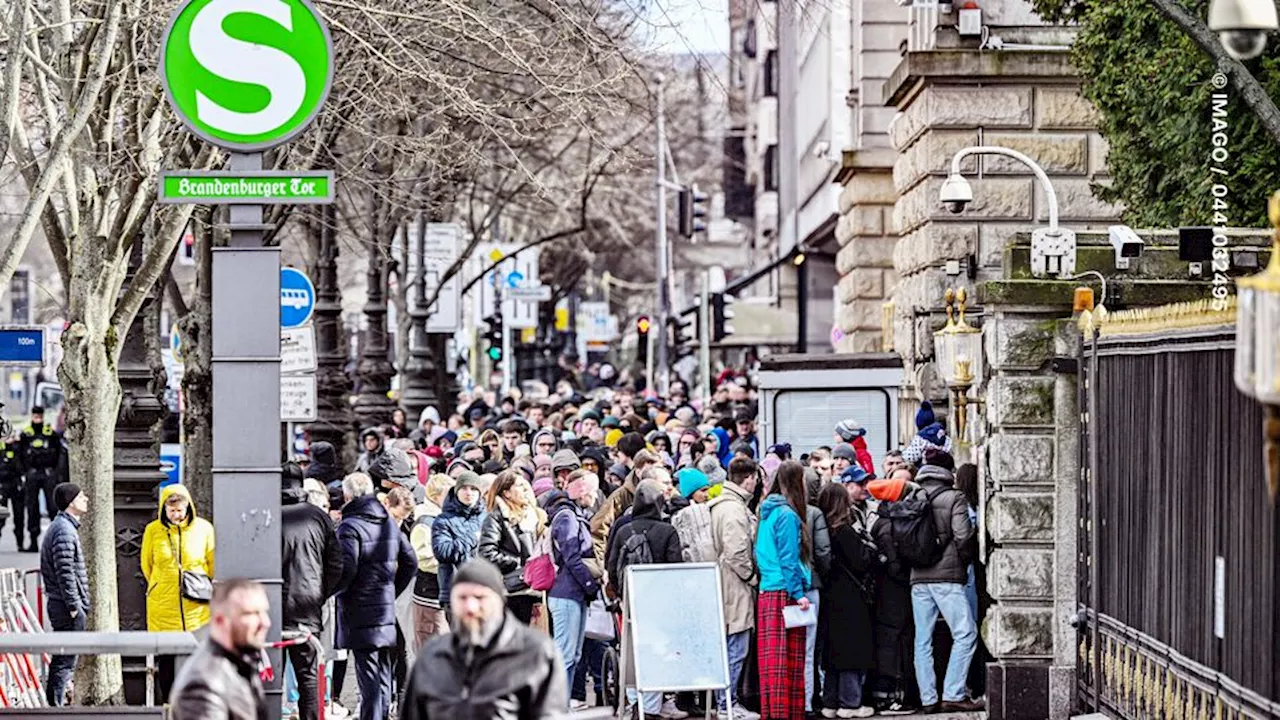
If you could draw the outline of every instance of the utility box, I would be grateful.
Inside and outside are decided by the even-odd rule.
[[[891,353],[825,355],[776,355],[762,358],[758,378],[759,390],[759,417],[764,447],[780,442],[791,443],[795,457],[820,446],[833,446],[835,442],[834,428],[841,420],[854,419],[866,429],[866,443],[878,469],[882,466],[886,452],[899,447],[898,436],[899,392],[904,380],[901,357]]]
[[[958,28],[958,32],[960,36],[980,36],[982,33],[982,13],[981,9],[974,7],[963,8],[959,11]]]

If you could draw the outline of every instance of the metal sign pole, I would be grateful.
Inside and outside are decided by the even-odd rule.
[[[280,384],[279,361],[280,337],[280,248],[263,246],[263,205],[231,205],[229,207],[229,245],[213,248],[212,289],[213,464],[212,471],[216,543],[215,562],[218,578],[254,578],[265,584],[271,609],[271,641],[279,638],[282,602],[280,508],[280,433],[262,431],[280,426]],[[254,171],[262,169],[262,153],[232,153],[228,162],[233,171]],[[274,681],[268,690],[269,706],[280,707],[281,682]],[[282,667],[280,651],[271,651],[272,666]]]

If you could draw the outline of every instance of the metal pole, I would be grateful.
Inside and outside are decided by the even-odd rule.
[[[704,270],[701,280],[701,292],[699,300],[699,321],[700,367],[701,379],[705,392],[705,397],[709,398],[714,394],[714,390],[711,386],[710,326],[711,322],[710,301],[710,280],[709,271]]]
[[[664,157],[666,143],[664,115],[664,75],[655,72],[654,79],[656,99],[656,128],[657,132],[656,151],[656,274],[658,307],[656,327],[658,331],[657,358],[657,372],[653,388],[660,394],[665,395],[667,391],[669,362],[668,357],[670,301],[668,269],[669,271],[666,206],[665,167]]]
[[[656,379],[654,373],[655,358],[654,345],[657,339],[654,335],[658,334],[654,332],[652,327],[651,331],[644,336],[643,341],[646,360],[645,379],[646,390],[655,390]],[[637,353],[640,350],[638,342],[637,347]]]
[[[803,354],[807,352],[808,318],[808,259],[797,267],[797,319],[798,331],[796,351]]]
[[[1101,712],[1100,702],[1102,675],[1100,667],[1101,611],[1100,606],[1098,536],[1099,532],[1098,463],[1098,348],[1099,331],[1095,328],[1092,333],[1092,340],[1087,378],[1088,406],[1088,465],[1089,519],[1090,595],[1092,635],[1091,639],[1093,702],[1095,712]]]
[[[263,205],[231,205],[229,211],[229,245],[213,248],[212,295],[213,454],[212,468],[217,577],[257,579],[266,586],[272,622],[268,642],[280,639],[282,598],[280,512],[280,432],[263,432],[280,426],[279,354],[280,342],[280,248],[263,246]],[[230,153],[229,169],[240,173],[262,170],[262,153]],[[279,717],[283,674],[278,674],[267,690],[270,717]],[[283,667],[282,650],[268,651],[273,667]]]

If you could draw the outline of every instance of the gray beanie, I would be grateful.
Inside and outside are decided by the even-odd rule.
[[[452,578],[452,586],[456,587],[461,584],[466,583],[476,584],[489,588],[500,596],[505,596],[505,586],[502,574],[494,564],[482,558],[477,557],[470,560],[460,567]]]

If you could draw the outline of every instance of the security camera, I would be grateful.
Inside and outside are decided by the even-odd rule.
[[[943,183],[940,193],[940,200],[952,214],[960,214],[973,199],[972,187],[960,174],[952,174]]]
[[[1264,52],[1267,41],[1267,33],[1280,29],[1280,20],[1273,0],[1212,0],[1209,11],[1208,20],[1209,29],[1219,34],[1220,41],[1228,54],[1238,60],[1246,60],[1258,57]]]
[[[1116,268],[1124,270],[1129,268],[1131,259],[1141,257],[1145,243],[1130,227],[1122,225],[1115,225],[1108,228],[1110,243],[1115,251]]]

